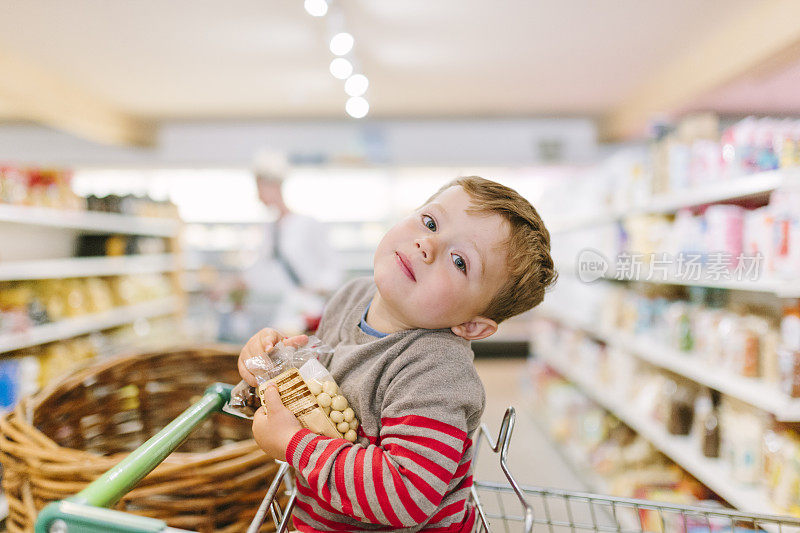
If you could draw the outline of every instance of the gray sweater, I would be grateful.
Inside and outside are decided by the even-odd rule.
[[[335,349],[330,359],[321,361],[330,371],[361,422],[357,443],[320,436],[303,429],[295,435],[287,448],[286,459],[296,469],[299,495],[294,513],[295,526],[301,531],[416,531],[427,529],[445,532],[469,531],[475,518],[473,509],[467,503],[472,480],[472,435],[479,425],[485,402],[484,390],[473,364],[473,355],[469,342],[453,334],[449,329],[431,330],[419,329],[400,331],[378,339],[359,329],[359,321],[377,289],[370,277],[351,281],[337,292],[327,306],[317,335]]]

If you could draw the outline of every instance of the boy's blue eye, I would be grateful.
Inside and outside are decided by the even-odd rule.
[[[430,230],[435,232],[437,228],[436,223],[431,217],[427,215],[423,215],[422,217],[422,221],[425,226]]]
[[[452,258],[453,258],[453,262],[458,269],[465,273],[466,273],[466,269],[467,267],[466,263],[462,257],[456,254],[451,254]]]

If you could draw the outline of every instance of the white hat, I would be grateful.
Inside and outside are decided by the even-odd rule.
[[[282,181],[285,177],[289,169],[288,161],[285,154],[274,150],[263,148],[256,152],[253,161],[253,170],[257,178],[272,181]]]

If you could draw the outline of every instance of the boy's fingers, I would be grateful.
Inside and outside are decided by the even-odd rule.
[[[256,334],[258,342],[257,350],[260,349],[260,353],[266,352],[281,340],[281,336],[274,330],[270,328],[264,328]]]
[[[255,431],[262,426],[268,424],[267,417],[267,413],[262,405],[260,406],[254,414],[253,417],[253,427],[254,431]]]
[[[246,367],[244,358],[240,357],[238,361],[238,370],[240,375],[251,387],[255,387],[257,384],[255,377]]]
[[[270,383],[266,387],[264,391],[264,397],[265,405],[263,406],[267,412],[272,412],[279,407],[283,407],[277,388],[274,384]]]
[[[285,345],[293,346],[297,348],[304,346],[308,341],[308,335],[298,335],[291,337],[287,338],[283,341]]]

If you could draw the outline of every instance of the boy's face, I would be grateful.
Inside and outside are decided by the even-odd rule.
[[[459,186],[453,186],[444,191],[430,203],[424,206],[392,227],[383,238],[377,248],[374,261],[374,278],[382,301],[391,312],[395,321],[407,327],[432,329],[452,327],[470,320],[484,310],[506,280],[506,253],[501,243],[507,239],[509,230],[506,222],[500,215],[466,212],[472,202],[470,196]]]

